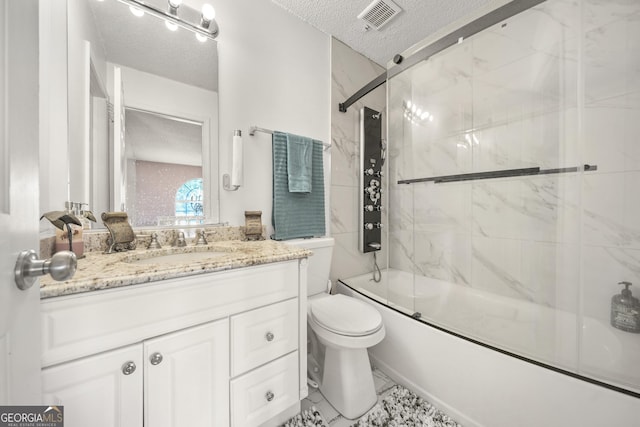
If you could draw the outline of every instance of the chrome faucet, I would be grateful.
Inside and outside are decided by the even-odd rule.
[[[201,245],[207,245],[208,243],[206,239],[205,232],[204,230],[201,230],[196,232],[197,239],[195,243],[196,246]]]
[[[184,232],[179,232],[174,244],[175,247],[184,247],[187,245],[186,242]]]

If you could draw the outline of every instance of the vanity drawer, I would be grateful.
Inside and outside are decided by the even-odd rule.
[[[299,401],[298,362],[298,352],[296,351],[231,381],[231,426],[244,427],[257,426],[270,419]]]
[[[286,301],[268,306],[231,317],[231,375],[235,376],[266,363],[298,348],[298,298]]]
[[[289,261],[208,274],[192,276],[106,290],[41,300],[41,315],[43,366],[48,366],[134,343],[153,337],[225,317],[258,307],[296,297],[298,293],[298,260]]]

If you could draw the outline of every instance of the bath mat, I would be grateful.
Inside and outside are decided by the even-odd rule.
[[[351,427],[398,427],[402,426],[411,427],[463,427],[443,412],[434,407],[428,402],[409,390],[399,385],[391,389],[389,393],[382,401],[378,403],[366,414],[355,423]]]
[[[297,415],[288,420],[282,427],[329,427],[328,424],[318,410],[313,406]]]

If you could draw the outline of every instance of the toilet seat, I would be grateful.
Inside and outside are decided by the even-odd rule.
[[[357,299],[340,294],[338,294],[315,300],[310,304],[310,312],[311,316],[316,323],[323,328],[333,333],[344,336],[355,337],[360,337],[370,335],[375,333],[383,327],[382,318],[379,312],[369,305]]]

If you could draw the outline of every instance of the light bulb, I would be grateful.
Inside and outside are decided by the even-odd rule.
[[[204,4],[202,7],[202,18],[207,21],[212,21],[215,17],[215,9],[209,4]]]
[[[133,6],[129,6],[129,9],[132,14],[137,17],[142,17],[144,14],[144,12],[140,9]]]
[[[198,41],[202,42],[206,42],[208,38],[205,36],[199,33],[196,33],[195,36]]]
[[[178,29],[178,25],[174,23],[167,21],[165,21],[165,26],[171,31],[175,31]]]

